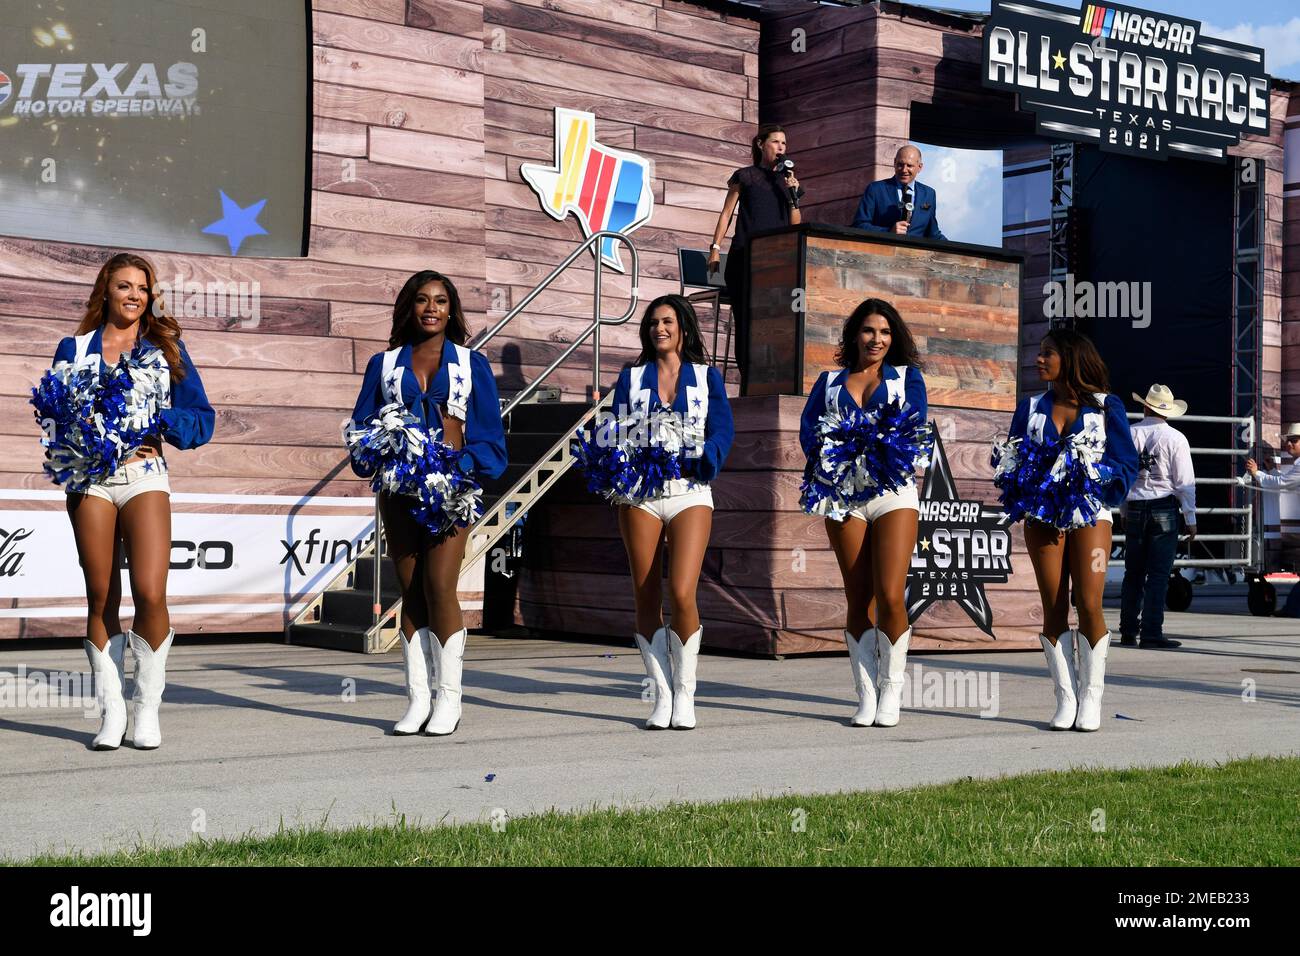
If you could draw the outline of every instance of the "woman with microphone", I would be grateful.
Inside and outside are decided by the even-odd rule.
[[[737,364],[741,375],[741,395],[745,394],[748,375],[749,316],[747,307],[748,277],[748,238],[755,232],[801,222],[798,201],[804,193],[793,173],[793,163],[786,160],[787,144],[785,132],[778,124],[762,125],[751,141],[752,166],[737,169],[728,180],[728,192],[715,229],[708,261],[709,272],[716,272],[720,261],[721,243],[738,203],[739,217],[729,252],[725,276],[735,331]]]

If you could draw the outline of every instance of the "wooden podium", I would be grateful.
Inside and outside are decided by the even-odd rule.
[[[738,433],[722,473],[712,485],[715,504],[712,533],[698,591],[705,645],[765,655],[843,650],[844,597],[839,571],[821,519],[803,514],[798,505],[805,460],[797,437],[804,398],[822,370],[832,367],[844,320],[864,298],[880,297],[896,305],[917,340],[940,448],[925,480],[917,480],[925,509],[909,586],[909,604],[918,606],[911,647],[920,650],[1037,649],[1041,609],[1019,526],[998,525],[989,454],[992,439],[1005,435],[1015,406],[1022,255],[1001,249],[922,240],[806,223],[756,235],[751,241],[751,378],[747,396],[731,401]],[[614,509],[586,492],[580,475],[570,473],[528,517],[516,620],[540,631],[630,637],[634,629],[632,590]]]

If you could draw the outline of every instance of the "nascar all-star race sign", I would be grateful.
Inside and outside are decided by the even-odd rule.
[[[1101,150],[1157,159],[1179,156],[1221,161],[1244,133],[1269,133],[1269,81],[1262,49],[1202,35],[1200,22],[1129,7],[1084,3],[1078,11],[1045,3],[994,1],[983,39],[983,85],[1018,93],[1020,109],[1035,112],[1038,132],[1044,136],[1099,144]]]

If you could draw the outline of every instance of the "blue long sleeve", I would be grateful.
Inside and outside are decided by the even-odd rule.
[[[811,391],[801,415],[800,428],[800,443],[806,457],[811,458],[817,448],[816,427],[825,409],[825,391],[829,372],[822,371]]]
[[[1101,463],[1110,470],[1111,477],[1106,486],[1104,501],[1107,506],[1118,507],[1123,503],[1137,475],[1138,457],[1123,403],[1116,395],[1107,395],[1104,412],[1105,416],[1106,449]]]
[[[199,374],[183,344],[179,345],[185,375],[171,386],[171,407],[160,412],[162,438],[179,449],[192,449],[205,444],[211,439],[215,424],[215,413],[209,402]]]
[[[1024,439],[1027,435],[1027,426],[1031,399],[1025,398],[1018,403],[1011,422],[1008,433],[1008,439],[1020,438]]]
[[[72,337],[65,337],[60,341],[51,364],[52,367],[62,362],[70,362],[74,360],[75,356],[75,339]]]
[[[367,365],[360,390],[351,417],[352,424],[357,427],[362,427],[376,414],[380,406],[380,398],[381,394],[380,381],[382,374],[383,352],[373,355]],[[373,473],[360,467],[350,454],[349,459],[354,474],[362,478],[370,478]]]
[[[889,229],[874,224],[875,204],[870,183],[864,192],[853,221],[853,226],[857,228],[880,232],[889,232]]]
[[[707,373],[709,396],[708,412],[706,422],[706,438],[703,452],[695,466],[696,475],[703,481],[711,481],[720,471],[729,453],[735,434],[732,414],[721,375],[716,368],[709,367]]]
[[[906,368],[905,389],[904,395],[906,404],[919,416],[920,421],[924,422],[928,413],[928,397],[923,375],[919,369],[912,366]]]
[[[630,367],[624,367],[619,375],[614,388],[613,413],[620,418],[626,413],[630,398]]]
[[[504,473],[508,464],[503,423],[501,417],[498,389],[488,359],[477,352],[471,352],[472,392],[470,398],[463,450],[472,460],[478,478],[494,479]]]

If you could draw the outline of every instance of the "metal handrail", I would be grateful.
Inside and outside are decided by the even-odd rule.
[[[631,286],[628,310],[620,318],[606,320],[601,315],[603,265],[597,252],[594,276],[594,318],[592,324],[580,335],[531,383],[516,395],[502,410],[503,418],[535,391],[550,374],[557,368],[593,334],[593,399],[598,399],[600,390],[600,329],[602,325],[623,325],[635,314],[639,299],[639,256],[635,247],[623,233],[607,230],[594,233],[576,249],[495,325],[470,347],[477,352],[543,291],[584,252],[596,242],[605,238],[614,238],[626,246],[631,254]]]

